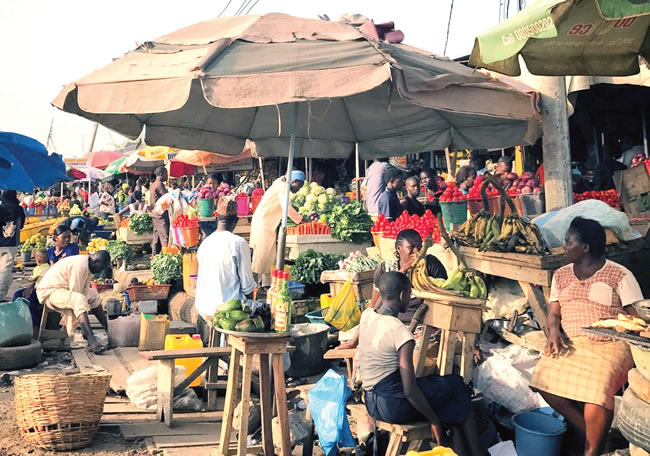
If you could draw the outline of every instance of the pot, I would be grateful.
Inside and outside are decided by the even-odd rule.
[[[290,367],[286,373],[287,376],[296,377],[304,377],[316,374],[324,370],[327,364],[324,355],[328,348],[328,326],[320,323],[315,324],[309,323],[292,325],[291,334],[293,340],[292,344],[296,347],[295,351],[290,353],[291,363]]]

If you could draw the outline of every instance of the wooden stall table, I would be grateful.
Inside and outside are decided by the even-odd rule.
[[[458,247],[464,256],[468,267],[483,273],[518,281],[534,313],[536,319],[546,334],[546,311],[553,274],[557,269],[569,263],[561,247],[552,250],[551,254],[543,256],[526,254],[495,252],[479,252],[477,248],[465,247]],[[645,237],[631,241],[614,243],[606,245],[606,257],[610,260],[625,266],[637,277],[644,295],[650,294],[650,277],[646,273],[650,265],[650,252]]]
[[[310,249],[322,253],[343,254],[347,255],[351,252],[359,250],[363,250],[370,246],[369,242],[356,244],[343,241],[335,238],[328,234],[319,234],[315,235],[286,235],[286,253],[285,257],[290,260],[295,260],[301,254]]]
[[[467,381],[472,380],[472,371],[475,341],[481,330],[481,320],[486,300],[480,299],[459,297],[439,294],[413,289],[413,295],[422,298],[427,306],[426,312],[422,321],[424,328],[417,343],[415,361],[415,370],[416,378],[424,374],[428,343],[435,327],[442,331],[437,361],[437,367],[441,376],[452,373],[455,354],[456,337],[461,335],[462,345],[460,375]]]
[[[237,443],[237,456],[244,456],[249,451],[261,450],[266,456],[275,455],[272,434],[272,416],[271,373],[270,360],[272,365],[276,404],[282,438],[280,444],[280,456],[287,456],[291,454],[287,401],[285,385],[283,354],[289,351],[289,333],[246,333],[217,329],[227,335],[228,344],[232,347],[224,411],[224,416],[221,429],[220,444],[217,454],[227,456],[231,454],[230,443],[235,409],[237,405],[237,389],[239,382],[239,374],[240,360],[243,367],[243,375],[241,381],[241,411],[239,419],[239,430],[248,430],[249,406],[253,360],[254,356],[259,356],[260,403],[262,423],[262,448],[247,448],[247,433],[241,432]]]

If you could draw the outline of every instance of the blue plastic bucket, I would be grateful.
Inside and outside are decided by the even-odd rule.
[[[549,456],[556,456],[560,455],[562,436],[566,430],[566,425],[561,421],[550,415],[537,412],[522,412],[513,416],[512,421],[515,428],[515,444],[517,452],[519,456],[536,456],[540,455]]]

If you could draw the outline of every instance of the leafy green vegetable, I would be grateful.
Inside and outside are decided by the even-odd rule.
[[[110,240],[107,245],[106,249],[110,256],[113,263],[115,263],[121,260],[127,260],[131,258],[132,254],[130,246],[126,242],[117,240]]]
[[[168,253],[169,254],[159,254],[153,257],[151,261],[151,267],[155,281],[161,284],[167,284],[178,278],[182,277],[182,259],[181,255]]]
[[[130,216],[129,223],[129,230],[137,234],[149,233],[153,231],[153,224],[150,215],[146,213],[136,214]]]
[[[320,253],[310,249],[298,256],[295,264],[291,269],[291,275],[293,280],[304,284],[313,284],[320,283],[320,277],[322,272],[328,270],[334,270],[338,269],[338,262],[346,256],[326,253]]]
[[[335,205],[327,221],[332,231],[331,235],[336,238],[347,242],[356,243],[361,243],[371,240],[371,234],[370,230],[373,224],[372,220],[368,214],[363,208],[362,203],[358,201],[354,201],[349,203]]]

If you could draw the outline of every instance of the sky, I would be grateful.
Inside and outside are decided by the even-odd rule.
[[[68,157],[84,156],[90,145],[93,125],[90,121],[61,111],[49,104],[65,85],[107,64],[136,47],[136,43],[148,41],[188,25],[218,16],[225,9],[224,16],[235,15],[245,0],[110,0],[0,0],[0,131],[11,131],[32,137],[45,144],[52,124],[52,140],[49,149]],[[502,0],[373,0],[330,0],[323,2],[310,0],[251,0],[251,14],[278,12],[304,17],[316,18],[318,14],[327,14],[332,20],[344,13],[361,13],[378,23],[392,21],[405,35],[405,43],[443,55],[451,3],[453,8],[446,55],[453,58],[470,54],[475,36],[498,24]],[[93,150],[113,149],[124,141],[123,137],[100,126]],[[513,0],[511,7],[514,14],[517,2]]]

